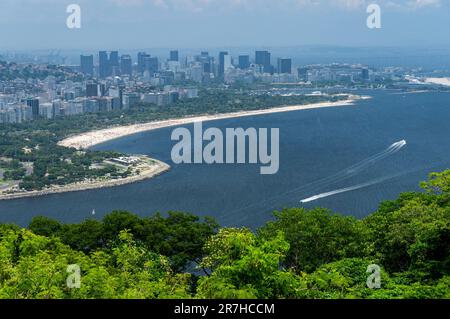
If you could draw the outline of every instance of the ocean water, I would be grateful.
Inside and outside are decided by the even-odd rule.
[[[25,226],[33,216],[44,215],[69,223],[78,222],[87,218],[100,218],[113,210],[126,210],[145,216],[158,212],[165,213],[171,210],[213,216],[224,226],[244,226],[255,228],[272,218],[273,211],[285,207],[326,207],[336,212],[361,218],[375,211],[380,201],[394,199],[402,192],[419,190],[418,183],[426,178],[429,172],[450,168],[450,93],[422,93],[408,94],[397,91],[383,90],[359,92],[373,96],[370,100],[359,101],[353,106],[307,110],[215,121],[204,123],[204,129],[214,126],[223,130],[230,127],[280,128],[280,169],[276,175],[259,175],[260,165],[224,164],[219,165],[193,164],[174,165],[171,161],[170,154],[173,143],[170,138],[173,127],[139,134],[108,142],[95,148],[103,150],[117,150],[132,154],[147,154],[172,165],[172,170],[153,179],[119,187],[6,201],[0,201],[0,222],[13,222]],[[91,215],[94,208],[97,215]],[[192,124],[185,127],[192,129]]]

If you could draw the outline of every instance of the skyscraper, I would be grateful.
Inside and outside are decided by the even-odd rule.
[[[120,73],[120,69],[119,56],[118,51],[112,51],[110,52],[109,61],[109,74],[107,75],[113,75],[115,76],[119,74]]]
[[[249,55],[240,55],[239,58],[239,68],[243,70],[246,69],[248,69],[250,66],[250,59]]]
[[[101,78],[105,78],[109,76],[110,74],[110,68],[109,64],[108,53],[105,51],[100,51],[99,54],[99,77]]]
[[[228,52],[224,51],[223,51],[219,53],[219,64],[218,73],[219,77],[223,77],[225,69],[224,66],[225,61],[224,60],[226,55],[228,55]]]
[[[139,52],[138,55],[138,64],[137,69],[139,73],[143,73],[145,70],[145,59],[150,57],[150,55],[144,52]]]
[[[273,73],[273,69],[271,65],[271,56],[270,52],[266,51],[256,51],[255,54],[255,63],[259,65],[262,65],[265,73]]]
[[[299,80],[306,81],[308,80],[308,68],[304,67],[301,67],[297,69],[298,71],[298,76]]]
[[[130,55],[122,55],[121,58],[120,66],[121,74],[124,75],[132,75],[132,60]]]
[[[86,85],[86,97],[97,97],[99,95],[98,88],[99,90],[98,84],[94,83],[89,83],[87,84]]]
[[[28,98],[26,102],[29,107],[31,107],[32,114],[32,118],[34,119],[38,119],[39,117],[39,99],[35,98]]]
[[[210,62],[206,62],[204,63],[203,64],[203,72],[206,73],[211,73],[211,64]]]
[[[203,66],[203,72],[206,73],[210,73],[212,72],[211,67],[213,62],[212,61],[212,57],[210,57],[208,52],[204,51],[202,51],[200,55],[201,56],[198,56],[196,60],[202,64]]]
[[[145,57],[144,61],[145,65],[145,71],[147,71],[152,75],[159,70],[159,65],[158,58],[156,57],[152,57],[148,56],[150,57]]]
[[[361,78],[364,80],[369,80],[370,76],[369,73],[369,69],[367,68],[362,68],[361,73]]]
[[[80,72],[86,75],[93,75],[94,73],[94,60],[93,55],[89,55],[85,56],[86,55],[81,55],[80,58]]]
[[[224,72],[229,69],[233,67],[232,60],[232,56],[228,54],[224,56]]]
[[[277,72],[281,74],[291,74],[292,70],[292,60],[288,58],[278,58],[277,63]]]
[[[103,97],[104,96],[106,96],[106,87],[105,83],[101,83],[98,85],[99,91],[99,95]]]
[[[173,61],[179,61],[179,54],[178,50],[174,50],[170,51],[170,59],[168,60]]]

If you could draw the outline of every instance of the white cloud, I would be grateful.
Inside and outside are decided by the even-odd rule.
[[[209,9],[215,10],[243,8],[251,10],[256,10],[262,8],[266,9],[283,7],[295,9],[309,7],[330,6],[342,9],[361,9],[372,3],[377,3],[388,8],[410,8],[417,9],[427,7],[439,7],[443,0],[107,0],[122,5],[146,5],[150,4],[154,7],[167,9],[178,10],[201,11]]]
[[[366,6],[366,1],[364,0],[332,0],[333,4],[339,7],[347,9],[358,9],[363,7]]]
[[[283,9],[288,10],[295,10],[307,8],[334,8],[340,10],[359,10],[364,8],[371,3],[376,3],[387,9],[402,9],[415,10],[425,8],[437,8],[442,6],[446,3],[450,3],[450,0],[95,0],[95,5],[110,4],[125,7],[137,7],[150,8],[169,11],[180,11],[195,12],[227,10],[246,10],[250,11]],[[0,0],[0,7],[14,7],[26,5],[36,5],[61,4],[61,0]],[[92,3],[92,0],[65,0],[69,3],[77,3],[81,5]]]
[[[409,6],[415,9],[426,7],[440,7],[441,5],[441,0],[410,0],[408,3]]]

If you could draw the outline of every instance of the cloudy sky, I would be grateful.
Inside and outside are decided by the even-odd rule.
[[[21,49],[43,49],[60,48],[64,49],[159,48],[186,48],[244,46],[265,46],[328,45],[371,46],[414,45],[438,45],[450,43],[450,0],[241,0],[18,0],[0,0],[0,50]],[[367,29],[367,6],[371,3],[379,4],[382,11],[382,28],[378,30]],[[81,8],[81,29],[73,30],[66,28],[66,9],[69,4],[78,4]]]

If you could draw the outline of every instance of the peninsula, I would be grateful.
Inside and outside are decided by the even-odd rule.
[[[5,200],[29,197],[41,196],[58,193],[81,191],[127,184],[151,178],[170,170],[170,165],[143,155],[130,155],[124,154],[120,156],[108,156],[103,159],[92,164],[87,168],[101,173],[95,174],[67,183],[50,183],[38,189],[25,189],[21,187],[20,180],[3,181],[0,188],[0,200]],[[211,114],[200,114],[128,125],[120,125],[88,132],[83,132],[68,136],[57,142],[58,147],[76,149],[74,154],[76,159],[78,152],[82,157],[91,152],[90,148],[108,141],[139,133],[167,127],[172,127],[194,123],[250,116],[255,116],[274,113],[354,105],[355,100],[370,98],[366,96],[350,95],[334,95],[342,99],[335,101],[324,101],[299,105],[290,105],[257,109]],[[29,164],[30,170],[32,175],[33,166]],[[10,159],[5,158],[3,162],[7,163]],[[70,164],[74,161],[67,159]]]

